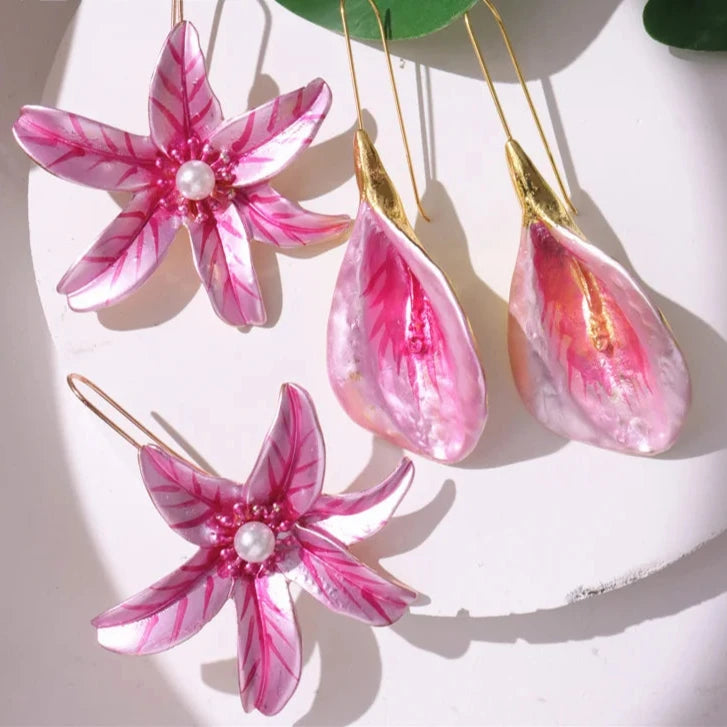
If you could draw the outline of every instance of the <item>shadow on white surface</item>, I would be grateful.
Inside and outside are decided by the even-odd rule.
[[[12,139],[9,131],[21,104],[39,100],[61,39],[71,24],[78,2],[29,2],[5,0],[0,28],[0,84],[4,100],[0,109],[1,197],[6,272],[0,317],[4,337],[3,356],[5,378],[2,403],[6,418],[0,445],[3,483],[12,496],[2,531],[3,572],[6,588],[0,612],[3,624],[1,643],[3,665],[0,698],[3,724],[26,725],[82,724],[169,725],[190,723],[190,717],[151,659],[128,661],[99,648],[89,621],[94,614],[119,600],[90,540],[73,492],[60,429],[53,407],[52,350],[36,289],[28,239],[27,178],[30,165]]]
[[[501,0],[497,3],[527,80],[538,79],[555,73],[569,65],[594,41],[622,0],[599,0],[592,2],[581,0]],[[465,76],[480,78],[481,74],[470,45],[463,22],[459,21],[422,42],[417,40],[392,43],[392,49],[397,55],[421,64]],[[484,5],[478,3],[470,13],[474,29],[486,56],[494,80],[515,82],[516,78],[493,17]]]

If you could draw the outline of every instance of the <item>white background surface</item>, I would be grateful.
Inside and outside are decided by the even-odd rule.
[[[644,35],[637,1],[503,0],[503,10],[539,107],[555,134],[586,235],[643,275],[683,344],[695,379],[695,405],[682,439],[671,454],[653,461],[626,457],[564,442],[541,429],[522,408],[510,379],[504,344],[505,302],[519,234],[519,211],[505,169],[501,132],[460,26],[395,49],[403,103],[433,225],[416,224],[423,242],[452,276],[479,338],[490,387],[491,418],[479,449],[463,467],[451,468],[419,460],[414,489],[388,531],[359,551],[427,595],[394,629],[375,631],[329,614],[307,597],[299,605],[306,663],[299,692],[273,724],[721,723],[725,721],[725,536],[639,584],[568,606],[573,593],[617,582],[678,557],[727,527],[724,495],[727,309],[722,283],[725,272],[725,56],[672,53]],[[8,520],[6,579],[2,713],[6,723],[257,724],[264,718],[241,715],[236,694],[234,620],[227,610],[190,642],[161,657],[125,660],[97,648],[87,619],[178,565],[190,551],[163,523],[143,492],[132,450],[83,410],[64,388],[63,374],[71,368],[90,375],[139,416],[155,411],[225,476],[244,478],[273,414],[279,383],[292,379],[309,388],[317,403],[329,451],[327,489],[375,484],[402,455],[349,422],[328,388],[323,354],[327,309],[344,247],[303,255],[275,255],[260,245],[253,250],[271,321],[270,327],[241,334],[217,321],[195,277],[187,244],[181,239],[157,275],[135,298],[98,316],[71,314],[54,290],[57,279],[119,208],[111,196],[32,172],[27,206],[26,163],[3,135],[3,197],[9,278],[5,292],[6,365],[17,377],[4,388],[10,420],[3,441]],[[92,0],[83,2],[5,2],[2,45],[2,128],[8,128],[20,103],[42,101],[145,134],[147,84],[169,24],[167,2]],[[249,0],[185,3],[209,54],[210,78],[228,116],[323,74],[334,90],[334,106],[314,148],[276,182],[281,191],[321,211],[354,211],[356,199],[350,157],[353,110],[342,40],[278,8]],[[357,46],[362,90],[379,151],[406,201],[412,202],[380,51]],[[484,11],[474,15],[517,137],[546,174],[548,170],[496,35]],[[48,340],[34,279],[56,346]]]

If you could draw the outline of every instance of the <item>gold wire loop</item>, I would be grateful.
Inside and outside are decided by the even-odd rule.
[[[130,444],[139,450],[143,445],[135,439],[94,404],[79,390],[78,385],[83,384],[112,407],[118,413],[147,437],[154,443],[171,455],[186,462],[187,458],[178,453],[157,437],[139,421],[134,417],[98,386],[87,378],[77,373],[70,373],[67,377],[68,385],[77,398],[89,409]]]
[[[491,0],[482,0],[483,4],[488,8],[494,17],[504,41],[507,50],[524,94],[560,189],[568,206],[574,214],[578,214],[563,181],[528,88],[501,15]],[[490,73],[485,61],[482,51],[472,28],[469,13],[464,13],[464,19],[465,25],[476,56],[506,134],[508,141],[513,139],[512,135]]]
[[[184,20],[183,5],[183,0],[172,0],[172,26],[173,28]]]
[[[374,0],[368,0],[376,19],[385,53],[390,81],[393,94],[398,121],[405,150],[408,168],[418,210],[427,223],[431,221],[423,207],[413,166],[411,153],[403,117],[400,100],[396,83],[388,40],[380,12]],[[340,0],[340,11],[344,35],[346,40],[351,79],[354,93],[359,129],[364,130],[363,116],[358,83],[356,73],[350,33],[346,15],[345,4],[346,0]]]

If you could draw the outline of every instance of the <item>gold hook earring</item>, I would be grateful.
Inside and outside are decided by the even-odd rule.
[[[554,157],[523,75],[519,62],[515,53],[503,20],[498,10],[490,0],[481,0],[494,16],[525,97],[563,197],[572,213],[577,216],[578,212],[567,191],[562,177],[555,161]],[[472,28],[469,13],[465,13],[464,18],[465,25],[476,56],[506,135],[508,144],[518,146],[514,140],[496,89],[479,44]]]
[[[104,401],[134,427],[142,433],[155,444],[176,458],[186,462],[197,469],[201,469],[196,465],[190,463],[187,458],[181,455],[155,435],[145,426],[102,389],[83,375],[76,373],[70,373],[66,378],[69,387],[73,393],[83,404],[126,441],[138,450],[142,448],[142,444],[94,404],[87,397],[80,389],[80,385],[85,386]]]
[[[183,4],[183,0],[172,0],[172,26],[173,28],[184,20]]]
[[[513,137],[467,12],[464,17],[466,29],[507,137],[506,151],[510,172],[523,209],[523,233],[511,285],[508,324],[508,344],[512,371],[519,393],[530,412],[544,425],[564,437],[631,454],[656,454],[671,448],[681,430],[690,402],[691,383],[687,366],[672,333],[660,312],[649,300],[639,284],[624,268],[588,242],[571,215],[576,213],[554,160],[502,18],[491,0],[482,0],[497,22],[565,201],[561,202]]]
[[[328,325],[328,371],[333,389],[348,415],[362,426],[404,448],[449,464],[464,459],[474,448],[481,436],[487,413],[485,380],[469,323],[446,276],[426,254],[405,214],[401,200],[363,126],[359,93],[345,12],[345,0],[340,3],[359,122],[354,145],[354,161],[361,203],[335,289]],[[385,49],[400,124],[415,193],[418,198],[389,51],[379,11],[372,1]]]
[[[416,180],[411,154],[392,63],[390,50],[384,26],[379,9],[373,0],[368,0],[377,22],[386,59],[389,77],[394,99],[395,107],[404,148],[411,182],[418,210],[427,223],[431,221],[423,207]],[[358,127],[359,131],[365,131],[360,96],[350,35],[345,7],[346,0],[340,0],[340,10],[342,25],[347,46],[347,51],[358,121]]]

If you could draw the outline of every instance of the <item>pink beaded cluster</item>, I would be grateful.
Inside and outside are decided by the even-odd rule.
[[[214,211],[226,207],[234,197],[236,192],[232,185],[234,178],[234,164],[225,150],[216,150],[208,142],[202,143],[198,136],[194,135],[183,142],[168,149],[168,155],[159,154],[154,162],[160,174],[155,184],[164,192],[160,202],[166,209],[183,217],[189,217],[200,223],[214,215]],[[203,200],[189,200],[181,194],[176,185],[176,174],[184,163],[195,160],[203,162],[211,168],[215,175],[215,187],[211,195]]]
[[[234,546],[235,535],[240,527],[249,522],[261,522],[272,530],[276,537],[276,551],[280,539],[286,538],[294,523],[286,517],[283,505],[277,503],[267,506],[255,505],[239,502],[233,505],[231,513],[214,515],[207,523],[208,528],[212,531],[211,538],[220,549],[220,563],[217,573],[222,577],[233,577],[241,575],[256,577],[266,574],[276,562],[277,552],[261,564],[244,561],[240,556]]]

